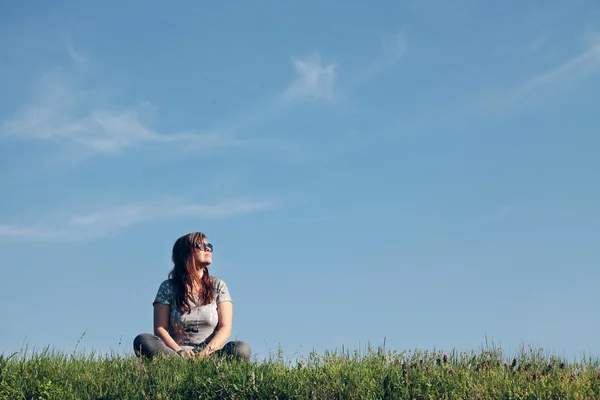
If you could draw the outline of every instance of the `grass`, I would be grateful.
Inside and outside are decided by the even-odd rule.
[[[260,362],[235,361],[215,358],[205,360],[171,359],[140,360],[133,356],[104,356],[64,354],[46,349],[37,353],[0,356],[0,399],[282,399],[532,399],[600,399],[600,364],[594,360],[569,363],[553,355],[545,355],[541,350],[523,349],[511,357],[504,357],[500,349],[484,349],[478,352],[464,353],[417,350],[397,353],[369,347],[363,355],[356,351],[327,352],[323,355],[313,353],[299,361],[283,361],[282,353]]]

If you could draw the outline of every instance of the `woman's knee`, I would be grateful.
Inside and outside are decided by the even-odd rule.
[[[143,333],[138,335],[134,338],[133,344],[134,350],[137,356],[138,355],[143,354],[143,349],[147,347],[149,341],[153,339],[154,335],[147,333]]]
[[[241,341],[233,341],[226,344],[226,352],[231,355],[237,358],[241,358],[249,360],[251,356],[251,346],[247,342]]]

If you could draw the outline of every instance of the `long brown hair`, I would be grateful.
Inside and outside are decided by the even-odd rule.
[[[208,268],[204,268],[202,279],[196,268],[194,255],[197,243],[201,243],[207,238],[205,234],[201,232],[193,232],[178,238],[174,244],[172,254],[172,261],[174,266],[169,274],[169,278],[173,280],[177,307],[181,313],[186,311],[190,312],[191,308],[192,292],[194,284],[200,288],[200,295],[201,305],[205,305],[211,303],[214,298],[214,290]]]

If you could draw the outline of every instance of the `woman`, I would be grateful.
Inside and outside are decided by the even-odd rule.
[[[137,336],[134,341],[134,350],[137,356],[153,357],[159,354],[201,358],[214,353],[226,355],[249,360],[251,353],[250,347],[245,341],[227,341],[231,335],[232,325],[232,301],[227,286],[223,280],[209,275],[208,267],[212,262],[213,246],[207,241],[207,237],[200,231],[180,237],[173,246],[172,259],[174,266],[167,279],[161,283],[154,301],[154,334],[144,333]]]

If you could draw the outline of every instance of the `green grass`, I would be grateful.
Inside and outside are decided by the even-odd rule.
[[[0,399],[300,399],[578,399],[600,399],[600,364],[593,360],[569,363],[553,355],[544,355],[541,350],[523,349],[513,356],[504,357],[499,349],[467,353],[416,350],[397,353],[369,347],[363,355],[356,351],[327,352],[323,355],[313,353],[299,361],[284,361],[281,353],[266,360],[257,362],[235,361],[213,358],[205,360],[161,359],[141,361],[133,356],[114,356],[74,355],[47,350],[36,353],[0,356]]]

